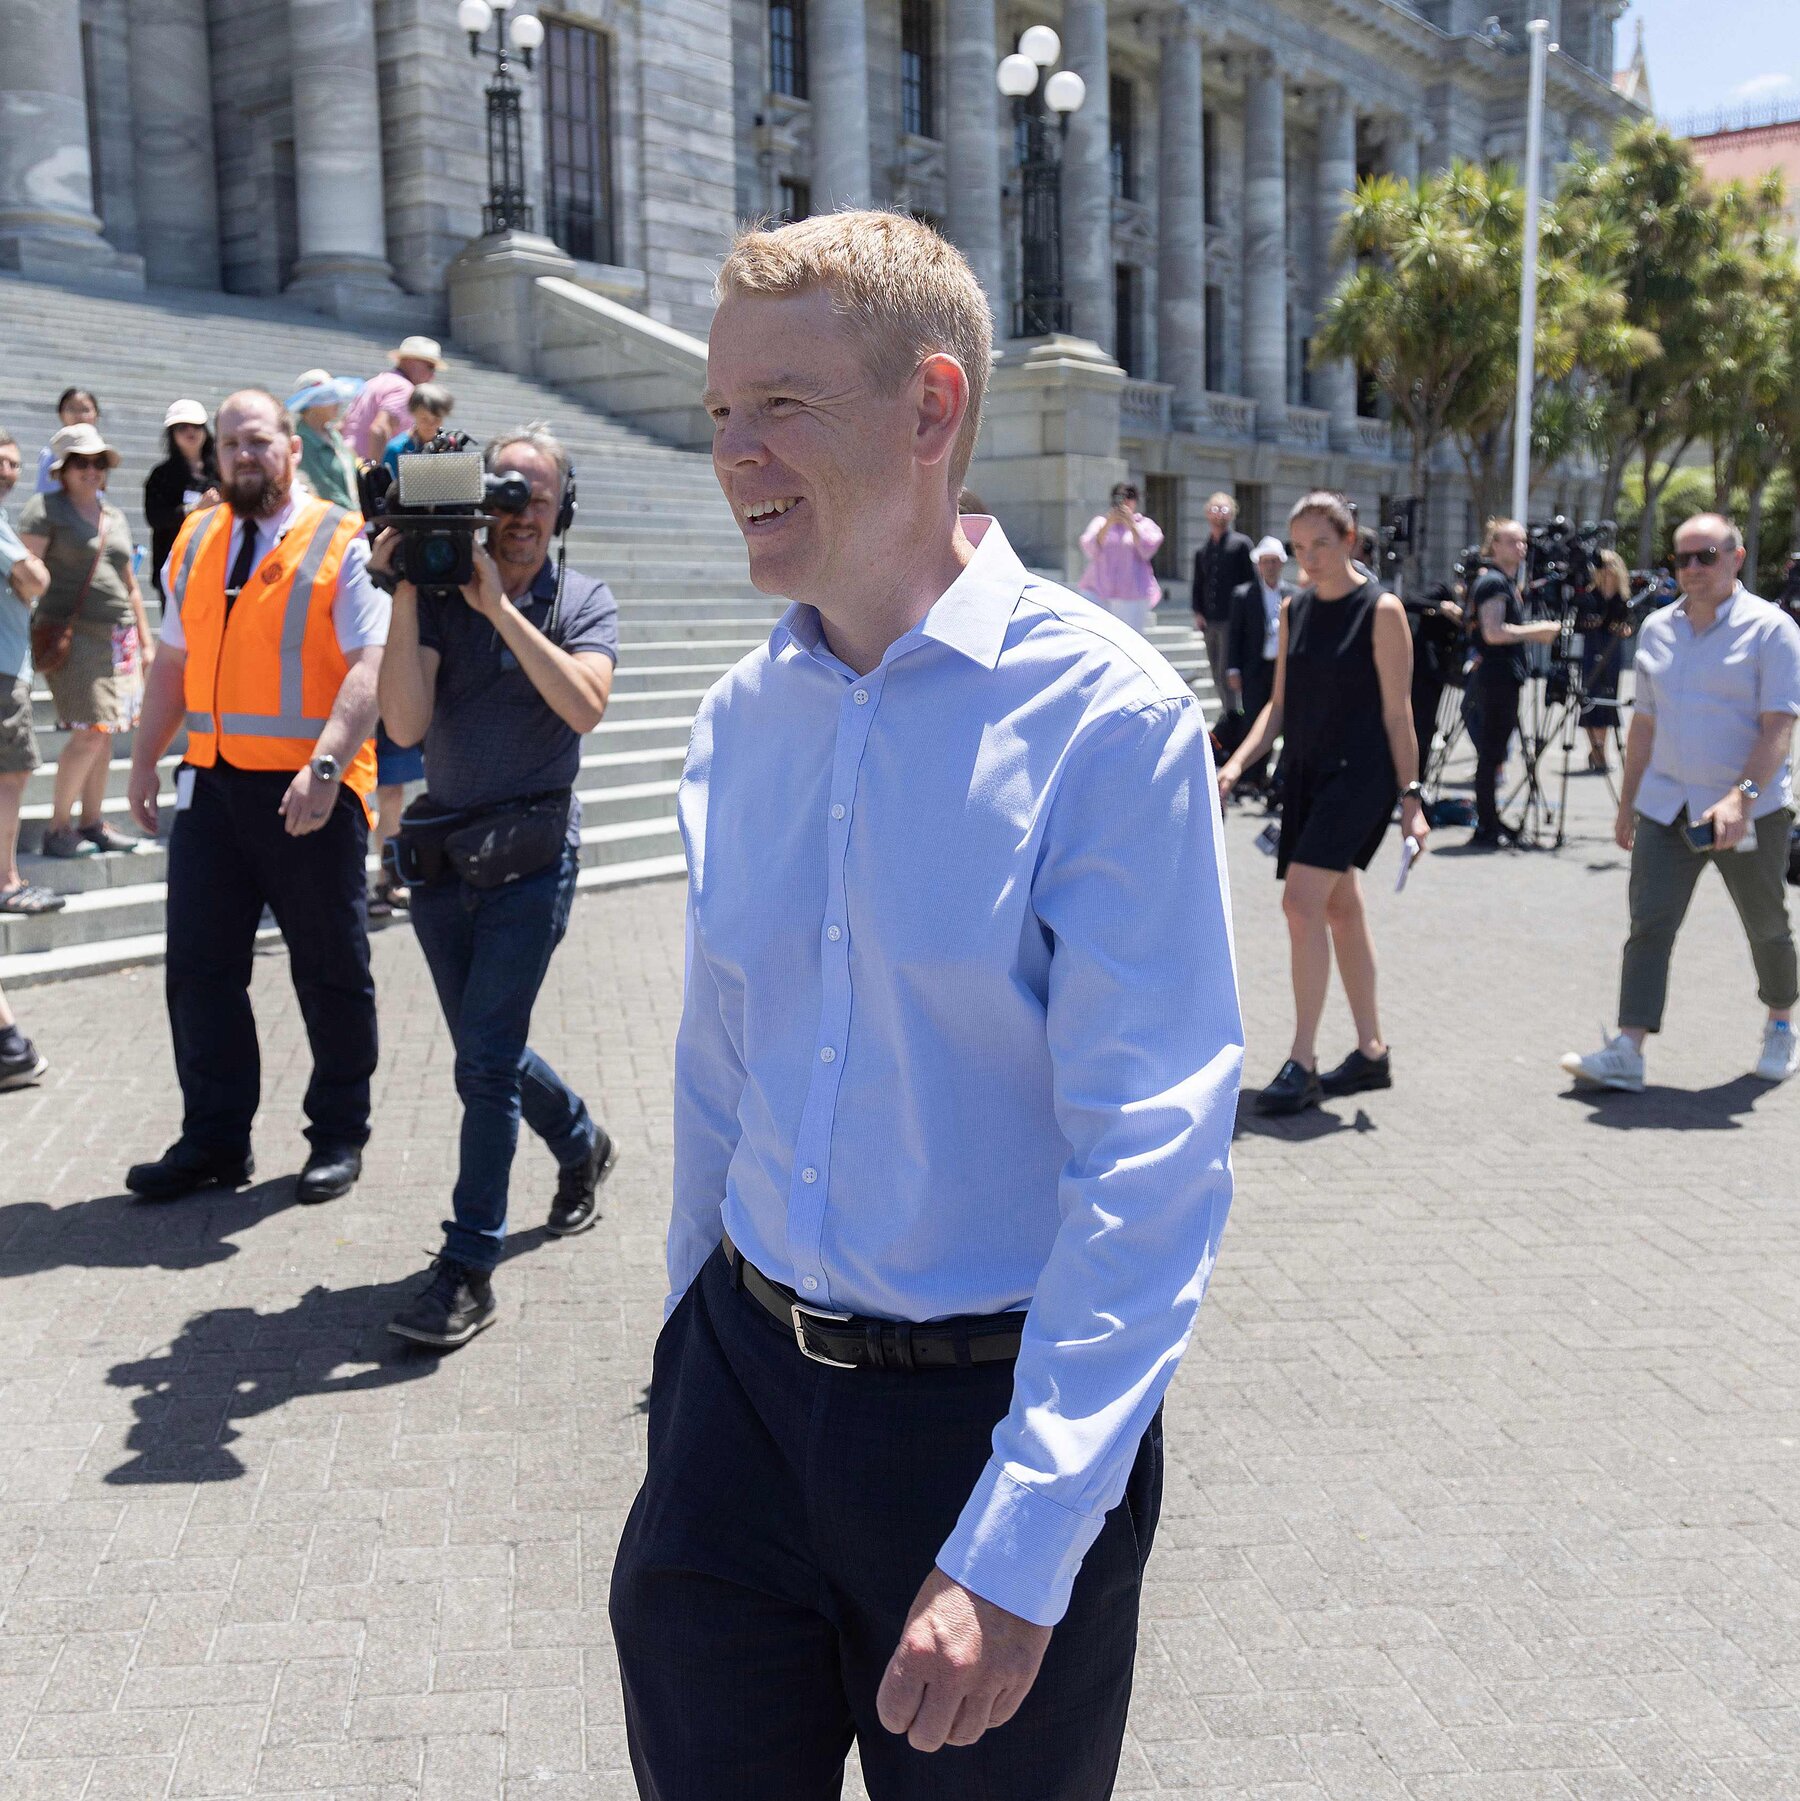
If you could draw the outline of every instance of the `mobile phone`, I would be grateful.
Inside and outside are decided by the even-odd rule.
[[[1697,823],[1689,823],[1685,828],[1685,837],[1690,848],[1698,852],[1712,851],[1715,844],[1715,830],[1714,821],[1704,820]]]

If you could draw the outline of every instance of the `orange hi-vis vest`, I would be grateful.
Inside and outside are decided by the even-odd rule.
[[[309,762],[348,671],[348,661],[337,643],[332,606],[346,550],[363,526],[361,515],[317,499],[299,500],[288,528],[259,564],[235,602],[226,603],[227,557],[234,515],[228,505],[216,505],[187,517],[171,552],[171,599],[180,615],[185,643],[186,762],[203,768],[220,761],[245,770],[297,771]],[[342,778],[365,802],[377,783],[373,741],[364,741]]]

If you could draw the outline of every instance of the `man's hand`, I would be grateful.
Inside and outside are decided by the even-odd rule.
[[[329,818],[337,799],[341,783],[318,781],[309,765],[297,772],[284,795],[277,811],[284,817],[286,833],[293,836],[306,835],[321,828]]]
[[[485,546],[478,539],[473,546],[474,581],[462,587],[461,592],[468,605],[479,614],[493,622],[498,620],[505,598],[497,566]]]
[[[1700,823],[1711,821],[1714,827],[1714,848],[1719,851],[1732,850],[1745,838],[1749,825],[1748,801],[1741,791],[1735,788],[1702,814]]]
[[[1617,813],[1614,830],[1615,841],[1619,848],[1628,852],[1633,849],[1635,837],[1635,811],[1630,805],[1621,804]]]
[[[922,1752],[934,1752],[946,1744],[967,1746],[1013,1717],[1035,1681],[1053,1630],[1028,1621],[982,1599],[934,1568],[919,1591],[878,1690],[877,1711],[882,1725]]]
[[[50,578],[47,566],[35,555],[25,553],[16,560],[12,567],[8,579],[13,592],[21,602],[29,605],[42,596],[49,586]]]
[[[148,835],[155,837],[159,831],[160,774],[154,762],[143,763],[133,759],[128,780],[128,809],[133,820]]]
[[[377,534],[372,543],[368,566],[371,573],[391,573],[401,542],[403,533],[392,527],[383,527]]]

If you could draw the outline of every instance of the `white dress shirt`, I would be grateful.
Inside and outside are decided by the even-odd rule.
[[[690,874],[686,993],[676,1055],[674,1208],[668,1247],[671,1311],[726,1230],[748,1261],[819,1308],[912,1321],[1028,1309],[1010,1411],[994,1431],[992,1458],[937,1559],[944,1573],[1004,1608],[1045,1624],[1061,1618],[1079,1563],[1123,1490],[1136,1450],[1190,1335],[1227,1213],[1242,1045],[1216,788],[1201,704],[1155,649],[1084,598],[1029,574],[992,520],[964,518],[976,555],[926,616],[861,677],[832,655],[814,609],[792,606],[768,639],[710,691],[696,718],[679,804]]]
[[[360,533],[348,546],[341,564],[333,604],[333,621],[339,649],[347,656],[362,648],[386,646],[391,612],[391,598],[370,581],[368,571],[370,544]],[[226,551],[226,570],[232,569],[245,528],[258,534],[251,575],[291,526],[299,500],[291,494],[284,506],[270,518],[247,522],[240,517],[233,519]],[[185,651],[185,635],[174,599],[174,553],[164,564],[162,587],[166,598],[158,636],[162,646]]]
[[[1265,618],[1265,626],[1262,655],[1264,661],[1271,662],[1277,660],[1279,652],[1280,622],[1280,612],[1283,596],[1279,582],[1272,588],[1259,582]]]

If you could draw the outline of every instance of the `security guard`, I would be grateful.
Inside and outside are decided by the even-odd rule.
[[[126,1186],[144,1199],[169,1200],[212,1185],[237,1186],[251,1177],[250,1130],[259,1102],[259,1051],[249,989],[255,934],[265,905],[282,931],[315,1065],[304,1103],[311,1150],[297,1184],[301,1202],[330,1201],[354,1186],[369,1130],[370,1084],[377,1058],[376,1004],[368,950],[365,877],[378,668],[389,622],[389,599],[370,583],[360,515],[293,491],[302,449],[289,412],[264,389],[245,389],[222,403],[215,428],[224,503],[188,517],[163,572],[167,606],[135,741],[129,792],[132,815],[147,832],[158,831],[159,759],[184,723],[189,745],[176,779],[176,812],[169,845],[166,988],[184,1115],[181,1136],[160,1159],[130,1168]]]

